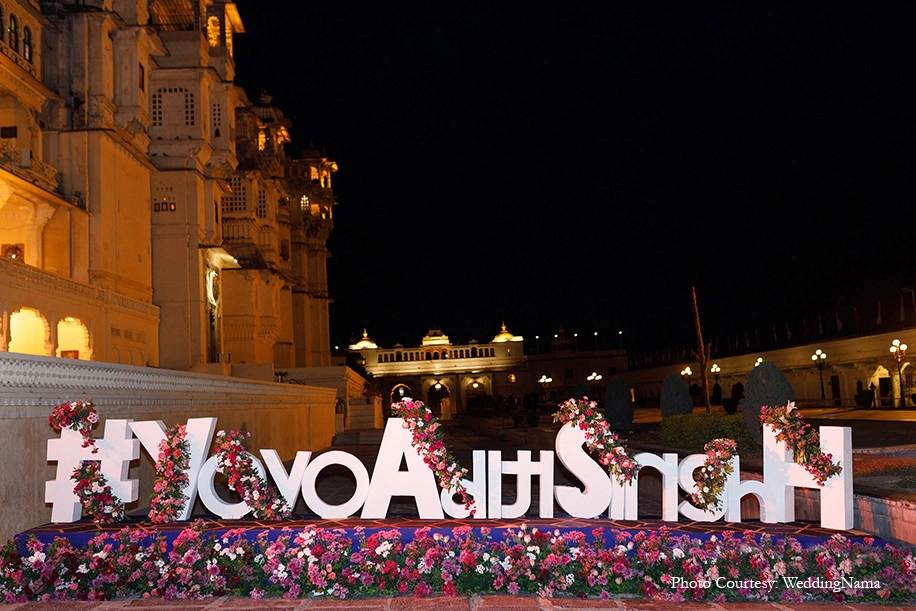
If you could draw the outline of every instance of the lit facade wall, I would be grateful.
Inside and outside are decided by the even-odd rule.
[[[46,18],[32,2],[5,1],[2,27],[7,35],[0,44],[0,177],[0,282],[0,350],[17,350],[35,354],[138,364],[158,364],[158,308],[152,304],[148,186],[151,170],[146,153],[148,137],[143,119],[143,99],[138,76],[155,38],[150,32],[137,30],[126,36],[119,18],[105,11],[69,11]],[[20,35],[10,35],[14,19]]]
[[[253,104],[234,82],[233,37],[245,30],[234,3],[210,0],[184,4],[154,0],[127,0],[89,4],[75,0],[47,4],[43,15],[32,0],[6,0],[2,3],[0,49],[0,264],[0,350],[229,374],[231,361],[288,366],[329,365],[326,247],[334,201],[329,176],[337,165],[318,155],[301,161],[287,159],[282,147],[289,141],[288,122],[268,103]],[[248,257],[245,268],[225,249],[228,244]],[[303,211],[297,206],[303,194],[320,205]],[[239,142],[250,145],[241,165],[237,153]],[[232,269],[240,269],[238,278],[223,282]]]

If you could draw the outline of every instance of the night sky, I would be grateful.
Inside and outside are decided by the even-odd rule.
[[[531,4],[525,13],[505,3],[377,4],[237,1],[247,32],[236,38],[237,80],[254,100],[263,89],[293,122],[291,154],[312,142],[340,165],[333,188],[338,199],[329,261],[332,344],[346,345],[364,326],[381,346],[416,345],[429,327],[439,327],[457,343],[491,340],[501,322],[528,339],[552,335],[560,325],[590,339],[597,330],[603,347],[616,347],[620,329],[629,349],[648,349],[693,341],[690,287],[696,285],[704,328],[710,338],[771,329],[842,316],[849,330],[852,307],[865,320],[882,298],[886,316],[897,311],[901,287],[914,287],[916,165],[916,3],[737,3],[634,6]]]

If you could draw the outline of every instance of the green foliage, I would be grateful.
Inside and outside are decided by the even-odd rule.
[[[744,398],[742,408],[745,425],[750,434],[758,443],[762,443],[762,429],[760,421],[761,407],[766,406],[784,406],[795,398],[794,391],[790,383],[775,364],[771,362],[762,362],[759,366],[755,367],[748,376],[747,382],[744,390]]]
[[[632,425],[634,412],[630,388],[625,381],[618,377],[614,377],[609,381],[605,395],[605,417],[612,429],[617,432],[624,432],[629,431]]]
[[[746,455],[759,453],[759,445],[753,439],[744,424],[743,418],[739,415],[727,415],[715,413],[698,413],[687,415],[679,415],[663,419],[661,425],[661,441],[665,447],[682,449],[697,453],[702,453],[705,444],[717,438],[728,438],[736,442],[739,453]]]
[[[662,419],[677,415],[691,414],[693,407],[693,401],[686,386],[678,373],[671,372],[664,378],[662,388],[660,402]]]

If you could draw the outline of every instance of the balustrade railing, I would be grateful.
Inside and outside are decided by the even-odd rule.
[[[108,291],[98,287],[86,284],[7,258],[0,258],[0,286],[6,285],[20,289],[24,287],[31,287],[35,290],[48,294],[57,299],[70,302],[77,301],[91,305],[104,304],[127,309],[159,319],[159,307],[153,304]]]
[[[0,144],[0,166],[17,176],[45,190],[62,196],[61,173],[53,166],[44,162],[36,157],[29,151],[24,158],[22,149],[15,147],[11,139],[1,139]]]

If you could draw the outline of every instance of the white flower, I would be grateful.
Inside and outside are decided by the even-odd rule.
[[[788,414],[792,412],[792,411],[796,409],[795,402],[791,401],[790,400],[787,404],[786,409],[786,413]]]
[[[386,558],[388,555],[392,546],[391,542],[385,541],[376,548],[375,551],[376,554],[382,556],[380,557]]]
[[[672,550],[672,554],[674,558],[683,558],[685,554],[684,553],[680,548],[675,548]]]

